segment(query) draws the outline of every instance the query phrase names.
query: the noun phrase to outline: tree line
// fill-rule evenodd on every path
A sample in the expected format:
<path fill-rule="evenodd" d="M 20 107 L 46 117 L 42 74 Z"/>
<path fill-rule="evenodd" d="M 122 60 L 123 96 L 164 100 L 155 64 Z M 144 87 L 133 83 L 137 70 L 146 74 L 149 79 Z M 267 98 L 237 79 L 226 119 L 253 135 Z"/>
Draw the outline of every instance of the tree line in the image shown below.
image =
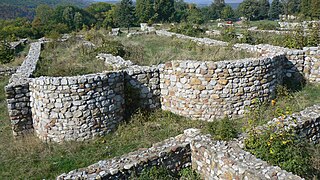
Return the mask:
<path fill-rule="evenodd" d="M 62 5 L 54 7 L 47 5 L 40 5 L 36 8 L 34 18 L 30 20 L 26 18 L 19 18 L 11 20 L 0 20 L 0 38 L 9 38 L 13 39 L 17 37 L 23 38 L 26 37 L 38 38 L 47 35 L 55 35 L 85 29 L 96 28 L 94 29 L 104 28 L 137 26 L 140 23 L 146 23 L 181 22 L 185 22 L 189 24 L 199 24 L 220 18 L 226 20 L 234 20 L 240 17 L 245 17 L 250 20 L 277 19 L 280 14 L 287 14 L 299 16 L 305 19 L 320 19 L 320 0 L 273 0 L 271 4 L 266 0 L 244 0 L 237 9 L 233 9 L 222 0 L 214 0 L 211 5 L 200 8 L 193 4 L 186 3 L 182 0 L 137 0 L 135 6 L 131 0 L 121 0 L 118 4 L 113 4 L 100 2 L 92 4 L 84 8 L 80 8 L 72 5 Z"/>

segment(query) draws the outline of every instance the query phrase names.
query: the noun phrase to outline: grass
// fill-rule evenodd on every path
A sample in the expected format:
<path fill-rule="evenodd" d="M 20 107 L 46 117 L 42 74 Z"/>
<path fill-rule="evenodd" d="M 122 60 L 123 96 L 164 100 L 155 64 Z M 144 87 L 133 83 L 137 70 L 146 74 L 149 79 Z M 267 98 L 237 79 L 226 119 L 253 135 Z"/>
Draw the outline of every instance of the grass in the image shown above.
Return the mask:
<path fill-rule="evenodd" d="M 40 59 L 37 65 L 37 69 L 33 76 L 37 76 L 35 77 L 42 76 L 67 76 L 89 74 L 91 73 L 102 72 L 107 69 L 103 61 L 98 59 L 94 56 L 98 55 L 93 50 L 89 48 L 85 48 L 82 43 L 74 39 L 72 39 L 66 42 L 59 42 L 61 43 L 54 42 L 46 44 L 44 48 L 41 53 Z"/>
<path fill-rule="evenodd" d="M 210 123 L 199 121 L 192 121 L 186 118 L 164 111 L 157 111 L 149 113 L 138 112 L 130 118 L 127 122 L 120 125 L 117 130 L 108 135 L 89 142 L 67 142 L 62 144 L 48 143 L 41 142 L 37 137 L 31 136 L 15 140 L 12 135 L 10 122 L 8 117 L 4 92 L 4 87 L 8 81 L 8 77 L 2 77 L 0 80 L 0 138 L 0 177 L 7 179 L 54 179 L 56 176 L 74 169 L 88 166 L 100 160 L 122 155 L 140 148 L 150 147 L 154 143 L 158 142 L 170 137 L 175 136 L 183 132 L 183 130 L 191 127 L 201 129 L 205 132 L 216 122 Z M 307 107 L 320 102 L 320 96 L 318 96 L 320 89 L 320 85 L 308 85 L 299 92 L 291 93 L 278 90 L 281 96 L 277 98 L 275 106 L 271 106 L 264 103 L 259 112 L 262 123 L 272 119 L 273 117 L 277 117 L 276 109 L 285 110 L 290 106 L 292 112 L 301 110 Z M 320 145 L 311 148 L 313 152 L 312 160 L 312 164 L 316 169 L 320 169 L 319 151 Z M 237 131 L 246 126 L 246 118 L 237 120 Z"/>
<path fill-rule="evenodd" d="M 28 53 L 30 46 L 31 45 L 26 45 L 16 50 L 14 60 L 9 63 L 4 64 L 0 64 L 0 67 L 15 67 L 20 66 L 23 62 Z"/>
<path fill-rule="evenodd" d="M 99 32 L 89 32 L 85 35 L 88 39 L 97 45 L 98 49 L 87 49 L 83 47 L 79 41 L 73 40 L 61 43 L 53 43 L 47 44 L 41 54 L 41 57 L 36 71 L 35 76 L 70 76 L 101 72 L 105 70 L 110 70 L 110 67 L 106 67 L 102 61 L 94 57 L 99 53 L 109 53 L 122 56 L 125 60 L 131 60 L 135 63 L 141 65 L 158 65 L 158 64 L 173 60 L 197 60 L 214 61 L 240 59 L 256 56 L 255 55 L 244 51 L 236 51 L 229 47 L 211 47 L 203 45 L 197 45 L 197 43 L 187 40 L 183 40 L 172 37 L 161 37 L 154 35 L 147 35 L 128 38 L 123 35 L 119 37 L 111 37 Z"/>
<path fill-rule="evenodd" d="M 174 37 L 161 37 L 154 35 L 149 35 L 145 36 L 140 36 L 132 37 L 129 41 L 125 38 L 121 38 L 120 41 L 127 47 L 140 47 L 141 50 L 143 50 L 143 55 L 140 59 L 133 56 L 128 58 L 132 60 L 136 63 L 142 65 L 151 65 L 164 63 L 168 61 L 177 60 L 190 60 L 211 61 L 232 60 L 237 59 L 241 59 L 254 56 L 253 54 L 242 51 L 236 51 L 229 47 L 215 46 L 197 45 L 197 43 L 187 40 L 178 39 Z"/>
<path fill-rule="evenodd" d="M 32 136 L 28 136 L 24 138 L 15 140 L 12 135 L 10 122 L 8 117 L 4 92 L 4 86 L 8 83 L 8 78 L 2 78 L 0 82 L 0 143 L 0 177 L 7 179 L 54 179 L 56 176 L 74 169 L 88 166 L 100 160 L 122 155 L 129 152 L 142 148 L 150 147 L 152 144 L 182 133 L 184 129 L 191 128 L 203 128 L 207 123 L 200 121 L 191 121 L 186 118 L 181 117 L 168 112 L 157 111 L 150 114 L 138 113 L 132 117 L 130 121 L 119 126 L 115 132 L 90 142 L 70 142 L 61 144 L 49 143 L 43 143 L 36 137 Z"/>

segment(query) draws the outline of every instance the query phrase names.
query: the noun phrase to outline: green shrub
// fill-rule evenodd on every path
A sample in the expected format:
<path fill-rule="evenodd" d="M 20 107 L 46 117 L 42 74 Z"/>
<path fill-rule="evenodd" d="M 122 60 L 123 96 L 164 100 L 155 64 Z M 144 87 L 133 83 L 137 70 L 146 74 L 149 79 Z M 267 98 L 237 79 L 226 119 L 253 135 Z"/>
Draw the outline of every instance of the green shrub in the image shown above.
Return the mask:
<path fill-rule="evenodd" d="M 258 29 L 265 30 L 276 30 L 279 26 L 277 22 L 273 21 L 260 21 L 258 25 L 257 24 Z"/>
<path fill-rule="evenodd" d="M 255 129 L 253 128 L 248 131 L 248 136 L 245 140 L 245 145 L 246 149 L 256 156 L 274 165 L 280 166 L 281 168 L 299 175 L 304 176 L 311 172 L 312 170 L 310 158 L 311 156 L 307 148 L 308 144 L 301 141 L 295 135 L 292 130 L 286 131 L 282 129 L 275 131 L 276 127 L 271 125 L 269 128 L 261 133 L 257 133 Z"/>
<path fill-rule="evenodd" d="M 236 33 L 235 28 L 231 27 L 226 27 L 228 28 L 224 28 L 221 32 L 221 36 L 224 41 L 229 42 L 237 42 L 238 38 L 237 40 L 237 36 Z"/>
<path fill-rule="evenodd" d="M 200 180 L 201 178 L 201 177 L 196 171 L 189 167 L 190 168 L 185 168 L 180 171 L 179 174 L 181 180 Z"/>
<path fill-rule="evenodd" d="M 9 43 L 6 41 L 1 41 L 0 39 L 0 63 L 3 64 L 10 63 L 14 58 L 14 51 L 11 47 Z"/>
<path fill-rule="evenodd" d="M 101 53 L 107 53 L 111 54 L 115 56 L 119 56 L 124 57 L 126 52 L 125 53 L 125 48 L 123 44 L 121 42 L 114 40 L 107 40 L 105 39 L 102 45 L 96 49 L 96 52 Z"/>
<path fill-rule="evenodd" d="M 188 168 L 184 168 L 177 174 L 175 174 L 166 168 L 162 166 L 158 167 L 154 166 L 148 169 L 144 169 L 141 173 L 138 178 L 132 177 L 132 179 L 145 180 L 188 180 L 199 180 L 201 179 L 200 175 L 189 167 Z"/>
<path fill-rule="evenodd" d="M 225 118 L 219 121 L 211 122 L 208 125 L 208 132 L 214 136 L 214 139 L 221 140 L 230 140 L 237 137 L 238 133 L 237 129 L 235 127 L 235 123 L 228 118 Z"/>
<path fill-rule="evenodd" d="M 138 178 L 138 180 L 170 180 L 174 179 L 174 177 L 170 171 L 164 167 L 158 167 L 154 166 L 149 169 L 144 169 L 141 173 Z"/>
<path fill-rule="evenodd" d="M 186 35 L 191 36 L 198 36 L 202 34 L 205 30 L 200 28 L 199 26 L 193 24 L 187 23 L 182 23 L 176 26 L 172 27 L 170 31 L 177 33 Z"/>

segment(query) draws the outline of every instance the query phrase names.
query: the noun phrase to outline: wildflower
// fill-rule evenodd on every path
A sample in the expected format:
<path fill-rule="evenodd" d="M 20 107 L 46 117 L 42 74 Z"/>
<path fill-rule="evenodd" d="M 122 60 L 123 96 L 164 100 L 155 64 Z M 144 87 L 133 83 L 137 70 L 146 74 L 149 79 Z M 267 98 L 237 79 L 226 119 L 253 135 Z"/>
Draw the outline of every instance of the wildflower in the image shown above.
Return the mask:
<path fill-rule="evenodd" d="M 276 104 L 276 100 L 272 100 L 271 103 L 272 106 L 275 106 Z"/>

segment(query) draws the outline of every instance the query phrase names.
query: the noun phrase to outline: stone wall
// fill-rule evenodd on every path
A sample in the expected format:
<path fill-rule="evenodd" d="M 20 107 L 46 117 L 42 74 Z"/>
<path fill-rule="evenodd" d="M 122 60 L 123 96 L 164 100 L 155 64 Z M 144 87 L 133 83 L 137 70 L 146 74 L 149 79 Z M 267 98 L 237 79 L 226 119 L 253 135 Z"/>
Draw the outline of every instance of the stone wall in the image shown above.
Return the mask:
<path fill-rule="evenodd" d="M 0 76 L 9 76 L 15 73 L 17 69 L 16 67 L 0 67 Z"/>
<path fill-rule="evenodd" d="M 217 141 L 212 141 L 210 137 L 203 136 L 195 140 L 191 143 L 191 156 L 192 168 L 196 170 L 205 180 L 218 179 L 273 179 L 284 180 L 288 179 L 297 180 L 303 179 L 302 178 L 284 170 L 276 166 L 271 166 L 266 162 L 243 150 L 239 147 L 239 143 L 236 141 L 231 142 Z"/>
<path fill-rule="evenodd" d="M 72 77 L 43 77 L 32 79 L 30 84 L 31 98 L 31 104 L 33 124 L 36 133 L 42 140 L 58 142 L 74 140 L 81 141 L 110 132 L 113 129 L 123 120 L 124 100 L 124 85 L 123 80 L 124 76 L 122 72 L 111 72 L 107 73 Z"/>
<path fill-rule="evenodd" d="M 64 173 L 57 177 L 58 180 L 67 179 L 127 179 L 133 175 L 141 173 L 143 169 L 147 169 L 156 166 L 161 166 L 166 168 L 170 170 L 176 174 L 181 168 L 190 166 L 191 158 L 190 147 L 187 136 L 183 135 L 183 134 L 173 138 L 171 138 L 153 145 L 151 148 L 139 150 L 119 157 L 107 160 L 103 160 L 84 168 L 79 169 L 71 171 L 68 173 Z"/>
<path fill-rule="evenodd" d="M 300 180 L 301 178 L 289 172 L 282 170 L 276 166 L 272 166 L 241 149 L 241 142 L 236 140 L 231 142 L 217 141 L 212 140 L 211 135 L 201 135 L 199 130 L 195 129 L 188 129 L 183 132 L 185 133 L 155 144 L 151 148 L 135 151 L 117 158 L 106 160 L 102 160 L 85 168 L 77 169 L 60 175 L 56 178 L 60 180 L 65 179 L 127 179 L 133 174 L 138 175 L 145 169 L 155 166 L 162 166 L 175 173 L 179 171 L 181 168 L 190 166 L 200 174 L 202 178 L 207 180 L 218 179 L 277 179 L 281 180 L 288 179 Z"/>
<path fill-rule="evenodd" d="M 11 121 L 13 133 L 16 136 L 25 134 L 33 131 L 31 112 L 30 101 L 29 81 L 32 74 L 36 67 L 37 62 L 39 58 L 41 49 L 41 43 L 35 42 L 37 43 L 31 43 L 30 49 L 28 54 L 25 60 L 22 64 L 12 76 L 9 81 L 9 84 L 5 87 L 9 116 Z"/>
<path fill-rule="evenodd" d="M 320 104 L 319 104 L 312 106 L 305 109 L 300 112 L 284 117 L 282 117 L 276 118 L 271 121 L 268 122 L 265 126 L 259 127 L 258 128 L 262 129 L 266 128 L 271 125 L 274 126 L 278 127 L 278 129 L 284 129 L 286 130 L 290 128 L 293 128 L 298 136 L 304 139 L 308 139 L 312 143 L 316 144 L 320 143 Z"/>
<path fill-rule="evenodd" d="M 215 40 L 208 38 L 199 38 L 188 36 L 181 34 L 170 32 L 163 30 L 157 30 L 156 33 L 157 35 L 162 36 L 175 37 L 181 39 L 185 39 L 193 41 L 197 43 L 202 44 L 213 46 L 226 46 L 229 44 L 226 42 Z"/>
<path fill-rule="evenodd" d="M 110 54 L 100 54 L 96 57 L 105 61 L 105 65 L 110 67 L 114 70 L 122 70 L 125 75 L 125 80 L 126 98 L 128 102 L 134 101 L 134 108 L 151 109 L 160 108 L 160 81 L 159 68 L 156 66 L 143 66 L 135 65 L 131 60 L 125 60 L 119 56 L 114 56 Z M 131 109 L 133 105 L 127 104 Z"/>
<path fill-rule="evenodd" d="M 180 115 L 203 120 L 212 120 L 215 118 L 222 118 L 226 116 L 232 117 L 236 117 L 243 114 L 246 106 L 250 106 L 253 100 L 258 98 L 261 100 L 269 100 L 274 98 L 276 86 L 282 83 L 282 74 L 283 56 L 276 56 L 271 58 L 249 59 L 230 61 L 212 62 L 208 61 L 204 62 L 194 61 L 175 61 L 167 63 L 160 68 L 160 77 L 161 93 L 162 109 L 170 111 Z"/>
<path fill-rule="evenodd" d="M 133 66 L 124 70 L 125 74 L 125 84 L 126 90 L 128 90 L 126 93 L 127 100 L 134 100 L 134 104 L 133 105 L 137 108 L 139 107 L 143 109 L 153 109 L 160 108 L 160 77 L 159 68 L 158 68 L 154 66 L 150 67 L 144 66 Z"/>

